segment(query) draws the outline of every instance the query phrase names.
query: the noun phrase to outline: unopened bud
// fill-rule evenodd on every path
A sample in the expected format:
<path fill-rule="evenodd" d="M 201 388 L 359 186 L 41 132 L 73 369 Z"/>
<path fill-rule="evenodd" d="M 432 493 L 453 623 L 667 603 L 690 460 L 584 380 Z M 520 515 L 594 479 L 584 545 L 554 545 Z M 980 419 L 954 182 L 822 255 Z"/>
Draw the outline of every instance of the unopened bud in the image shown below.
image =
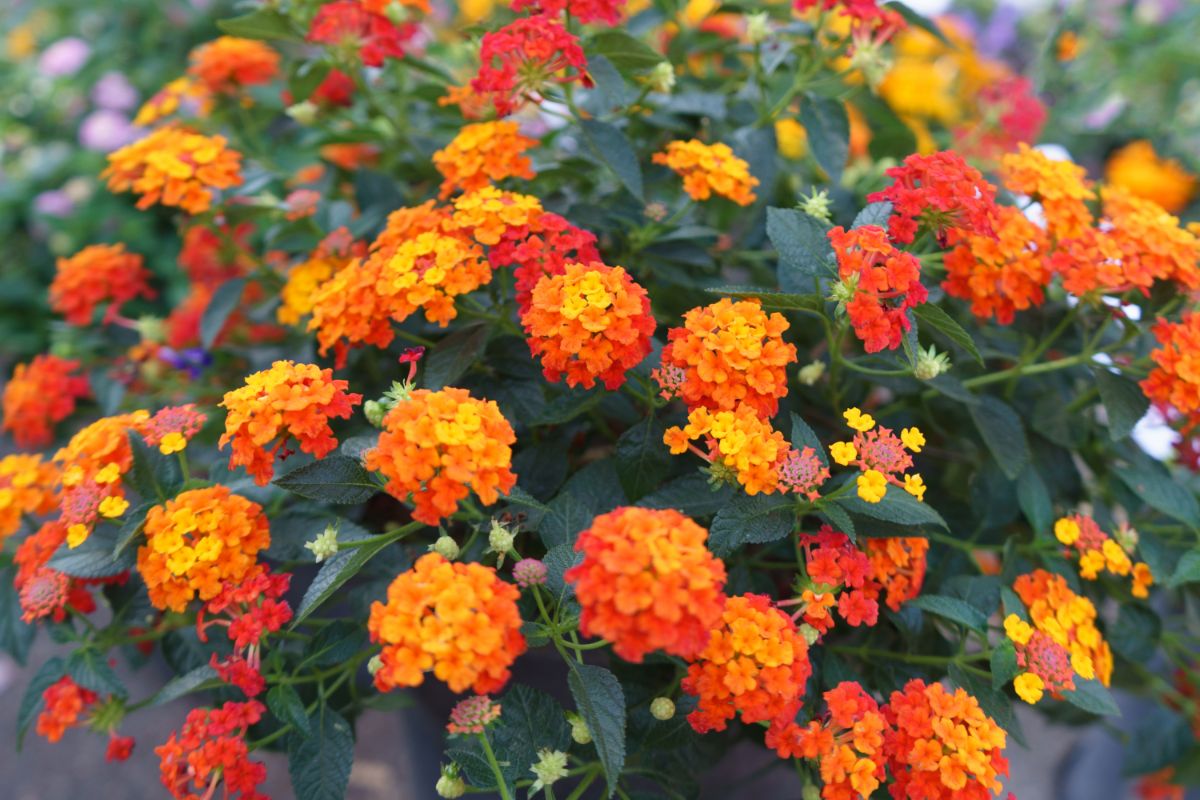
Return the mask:
<path fill-rule="evenodd" d="M 464 796 L 467 787 L 458 774 L 458 769 L 454 764 L 442 768 L 441 774 L 435 786 L 435 790 L 438 796 L 450 800 Z"/>
<path fill-rule="evenodd" d="M 1139 541 L 1139 535 L 1137 531 L 1126 523 L 1121 523 L 1114 532 L 1113 537 L 1119 546 L 1128 553 L 1133 553 L 1137 546 Z"/>
<path fill-rule="evenodd" d="M 770 33 L 769 20 L 769 15 L 765 12 L 752 13 L 746 17 L 746 39 L 751 44 L 758 44 L 767 39 Z"/>
<path fill-rule="evenodd" d="M 143 341 L 153 343 L 159 343 L 163 341 L 165 337 L 165 326 L 163 320 L 156 317 L 148 316 L 138 318 L 136 322 L 138 333 Z"/>
<path fill-rule="evenodd" d="M 675 85 L 676 77 L 674 66 L 668 61 L 661 61 L 650 71 L 649 83 L 652 90 L 662 94 L 670 93 Z"/>
<path fill-rule="evenodd" d="M 286 108 L 287 115 L 301 125 L 311 125 L 318 119 L 319 107 L 311 101 L 306 100 Z"/>
<path fill-rule="evenodd" d="M 802 800 L 821 800 L 821 791 L 815 784 L 806 784 L 802 791 Z"/>
<path fill-rule="evenodd" d="M 312 540 L 305 543 L 304 547 L 312 552 L 315 562 L 320 563 L 337 554 L 339 547 L 337 535 L 338 530 L 336 525 L 328 525 L 324 531 Z"/>
<path fill-rule="evenodd" d="M 431 552 L 437 553 L 446 559 L 452 561 L 459 557 L 460 552 L 460 548 L 454 539 L 448 535 L 442 534 L 429 548 Z"/>
<path fill-rule="evenodd" d="M 675 704 L 669 697 L 657 697 L 650 703 L 650 714 L 657 720 L 662 721 L 666 721 L 673 718 L 676 710 Z"/>
<path fill-rule="evenodd" d="M 668 207 L 663 203 L 655 201 L 646 205 L 644 212 L 646 217 L 656 222 L 660 222 L 667 218 L 669 211 Z"/>
<path fill-rule="evenodd" d="M 872 91 L 875 91 L 892 67 L 892 61 L 884 54 L 881 43 L 864 36 L 855 38 L 855 42 L 849 59 L 851 68 L 860 70 Z"/>
<path fill-rule="evenodd" d="M 853 299 L 856 293 L 859 280 L 859 272 L 852 272 L 840 281 L 832 285 L 831 292 L 829 299 L 837 303 L 839 313 L 844 310 L 845 305 Z"/>
<path fill-rule="evenodd" d="M 363 408 L 364 415 L 371 425 L 378 428 L 382 426 L 383 419 L 386 414 L 388 409 L 381 402 L 374 400 L 369 400 L 364 403 Z"/>
<path fill-rule="evenodd" d="M 376 654 L 369 659 L 367 665 L 367 669 L 372 678 L 383 666 L 382 655 Z"/>
<path fill-rule="evenodd" d="M 949 355 L 945 353 L 937 353 L 936 348 L 931 344 L 927 350 L 918 347 L 914 376 L 921 380 L 931 380 L 948 371 L 951 366 Z"/>
<path fill-rule="evenodd" d="M 800 369 L 798 373 L 798 379 L 803 385 L 810 386 L 814 385 L 823 375 L 825 371 L 825 364 L 821 361 L 813 361 Z"/>
<path fill-rule="evenodd" d="M 585 722 L 580 715 L 568 711 L 567 716 L 567 720 L 570 726 L 573 741 L 581 745 L 585 745 L 592 742 L 592 736 Z"/>
<path fill-rule="evenodd" d="M 810 195 L 803 200 L 799 205 L 800 210 L 806 214 L 819 220 L 827 222 L 831 219 L 831 204 L 828 192 L 823 189 L 819 190 L 813 190 Z"/>
<path fill-rule="evenodd" d="M 501 554 L 506 554 L 512 549 L 515 537 L 514 533 L 506 528 L 494 518 L 491 522 L 488 539 L 489 543 L 489 551 Z"/>
<path fill-rule="evenodd" d="M 798 630 L 808 645 L 810 646 L 814 645 L 820 636 L 820 631 L 814 627 L 806 623 L 799 626 Z"/>

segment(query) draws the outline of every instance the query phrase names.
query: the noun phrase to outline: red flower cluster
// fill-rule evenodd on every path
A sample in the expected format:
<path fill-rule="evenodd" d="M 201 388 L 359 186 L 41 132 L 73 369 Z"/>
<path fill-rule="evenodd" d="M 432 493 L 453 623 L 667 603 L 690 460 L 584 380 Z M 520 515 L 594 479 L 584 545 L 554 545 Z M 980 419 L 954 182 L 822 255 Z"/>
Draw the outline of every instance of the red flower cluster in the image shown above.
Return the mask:
<path fill-rule="evenodd" d="M 480 52 L 481 68 L 470 84 L 475 92 L 490 96 L 498 114 L 504 116 L 512 113 L 528 102 L 540 103 L 545 88 L 551 84 L 563 84 L 577 81 L 586 82 L 586 59 L 577 37 L 558 22 L 544 15 L 517 19 L 500 29 L 483 35 Z"/>
<path fill-rule="evenodd" d="M 138 297 L 152 298 L 156 295 L 147 283 L 150 273 L 145 269 L 141 255 L 127 252 L 123 244 L 109 245 L 90 245 L 71 257 L 57 259 L 57 272 L 49 290 L 51 308 L 64 316 L 68 323 L 81 326 L 90 324 L 97 306 L 106 305 L 104 320 L 109 322 L 117 315 L 122 305 Z"/>
<path fill-rule="evenodd" d="M 207 641 L 207 628 L 214 626 L 226 627 L 228 636 L 234 646 L 234 652 L 225 659 L 220 659 L 213 653 L 210 663 L 223 681 L 239 688 L 251 699 L 265 690 L 265 681 L 260 671 L 263 644 L 267 635 L 278 631 L 292 619 L 292 609 L 282 598 L 286 594 L 291 578 L 290 574 L 271 574 L 258 569 L 250 577 L 240 582 L 227 582 L 222 585 L 220 593 L 205 603 L 197 617 L 197 633 L 202 642 Z M 206 616 L 219 616 L 219 619 L 206 619 Z"/>
<path fill-rule="evenodd" d="M 99 699 L 96 693 L 78 685 L 68 676 L 64 676 L 43 691 L 42 698 L 44 708 L 36 720 L 36 732 L 52 743 L 59 741 L 68 729 L 81 723 L 81 719 L 86 713 Z"/>
<path fill-rule="evenodd" d="M 91 393 L 86 376 L 74 374 L 81 366 L 78 361 L 40 353 L 27 364 L 18 364 L 4 388 L 2 399 L 3 423 L 0 430 L 9 432 L 20 447 L 32 449 L 49 445 L 53 438 L 53 426 L 73 413 L 78 399 L 86 397 Z"/>
<path fill-rule="evenodd" d="M 499 242 L 489 247 L 488 258 L 494 269 L 511 266 L 514 270 L 516 298 L 519 310 L 522 314 L 528 309 L 533 288 L 544 275 L 562 275 L 568 263 L 589 263 L 602 261 L 596 246 L 596 237 L 591 232 L 578 228 L 559 215 L 548 212 L 544 212 L 530 219 L 526 225 L 508 227 L 504 232 Z"/>
<path fill-rule="evenodd" d="M 1036 142 L 1046 121 L 1047 113 L 1045 105 L 1039 100 L 1029 79 L 1023 76 L 1009 75 L 981 86 L 976 99 L 978 106 L 978 118 L 972 120 L 972 124 L 961 126 L 954 131 L 956 148 L 972 157 L 993 163 L 1007 153 L 1014 151 L 1021 145 Z"/>
<path fill-rule="evenodd" d="M 941 245 L 954 244 L 964 234 L 991 235 L 995 210 L 995 187 L 986 181 L 981 174 L 954 151 L 941 151 L 927 155 L 914 154 L 907 157 L 902 165 L 888 169 L 886 174 L 895 181 L 890 187 L 867 196 L 870 202 L 890 201 L 893 207 L 888 230 L 893 241 L 904 244 L 912 243 L 921 225 L 936 235 Z"/>
<path fill-rule="evenodd" d="M 365 66 L 380 67 L 387 58 L 401 58 L 404 54 L 404 46 L 416 32 L 416 26 L 409 24 L 398 26 L 385 16 L 368 10 L 356 0 L 336 0 L 320 7 L 310 26 L 307 36 L 308 41 L 327 45 L 356 54 Z"/>
<path fill-rule="evenodd" d="M 852 543 L 846 535 L 825 524 L 816 534 L 800 534 L 800 542 L 805 554 L 806 579 L 799 588 L 801 592 L 799 599 L 784 604 L 800 606 L 796 616 L 802 615 L 804 623 L 810 625 L 820 634 L 828 632 L 834 625 L 832 610 L 836 600 L 838 613 L 850 626 L 874 625 L 878 618 L 879 583 L 873 582 L 871 564 L 867 556 Z"/>
<path fill-rule="evenodd" d="M 261 703 L 251 701 L 243 703 L 226 702 L 219 708 L 197 708 L 189 712 L 181 730 L 171 735 L 167 742 L 154 749 L 160 760 L 160 780 L 175 800 L 193 800 L 202 795 L 212 797 L 218 784 L 224 782 L 224 797 L 229 800 L 239 796 L 244 800 L 263 800 L 256 787 L 267 779 L 265 764 L 251 760 L 245 737 L 248 728 L 262 718 L 265 708 Z"/>
<path fill-rule="evenodd" d="M 920 281 L 920 263 L 913 255 L 896 249 L 888 240 L 888 233 L 879 227 L 868 225 L 847 231 L 839 225 L 828 232 L 838 263 L 838 271 L 846 297 L 845 308 L 855 332 L 868 353 L 901 347 L 903 335 L 911 326 L 906 311 L 926 301 L 929 293 Z M 893 231 L 896 224 L 893 216 Z"/>
<path fill-rule="evenodd" d="M 610 26 L 617 26 L 621 21 L 625 0 L 512 0 L 511 9 L 515 11 L 531 10 L 537 14 L 558 17 L 565 11 L 574 19 L 580 23 L 602 22 Z"/>

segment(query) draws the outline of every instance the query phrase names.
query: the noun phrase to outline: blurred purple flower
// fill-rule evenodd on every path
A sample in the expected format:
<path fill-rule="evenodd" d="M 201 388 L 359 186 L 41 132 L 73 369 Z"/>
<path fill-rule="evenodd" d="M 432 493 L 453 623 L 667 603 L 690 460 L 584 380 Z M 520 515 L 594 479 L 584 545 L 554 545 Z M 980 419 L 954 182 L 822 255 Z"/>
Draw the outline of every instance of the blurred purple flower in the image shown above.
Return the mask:
<path fill-rule="evenodd" d="M 984 55 L 995 57 L 999 55 L 1016 41 L 1018 34 L 1017 25 L 1022 15 L 1022 10 L 1010 4 L 1000 4 L 996 9 L 978 36 L 977 45 L 979 51 Z"/>
<path fill-rule="evenodd" d="M 120 112 L 106 109 L 99 109 L 88 115 L 81 124 L 79 131 L 79 141 L 87 149 L 106 153 L 130 143 L 139 137 L 139 133 L 127 116 Z"/>
<path fill-rule="evenodd" d="M 76 37 L 66 37 L 55 42 L 45 49 L 39 58 L 38 69 L 44 75 L 50 77 L 57 77 L 73 75 L 85 64 L 90 54 L 90 47 L 83 39 Z"/>
<path fill-rule="evenodd" d="M 204 368 L 212 363 L 212 355 L 202 348 L 187 348 L 180 350 L 176 350 L 167 346 L 159 347 L 158 355 L 160 359 L 176 369 L 186 372 L 191 379 L 196 379 L 203 372 Z"/>
<path fill-rule="evenodd" d="M 1134 15 L 1145 24 L 1163 24 L 1181 10 L 1182 4 L 1179 0 L 1139 0 Z"/>
<path fill-rule="evenodd" d="M 1117 118 L 1126 106 L 1126 100 L 1118 95 L 1112 95 L 1096 108 L 1084 117 L 1084 122 L 1087 127 L 1094 130 L 1107 127 L 1113 120 Z"/>
<path fill-rule="evenodd" d="M 74 209 L 74 203 L 68 193 L 60 188 L 40 193 L 34 198 L 33 205 L 35 212 L 41 215 L 57 217 L 68 217 Z"/>
<path fill-rule="evenodd" d="M 120 111 L 126 111 L 135 107 L 138 102 L 138 93 L 125 76 L 119 72 L 108 72 L 98 80 L 91 90 L 90 97 L 97 107 Z"/>

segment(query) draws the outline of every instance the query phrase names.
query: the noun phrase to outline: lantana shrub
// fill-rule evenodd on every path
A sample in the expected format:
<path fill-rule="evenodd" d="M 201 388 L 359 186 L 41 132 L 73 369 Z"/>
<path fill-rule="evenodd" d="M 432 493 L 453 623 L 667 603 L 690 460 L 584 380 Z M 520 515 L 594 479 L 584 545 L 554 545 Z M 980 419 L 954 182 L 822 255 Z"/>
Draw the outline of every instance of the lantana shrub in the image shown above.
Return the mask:
<path fill-rule="evenodd" d="M 743 739 L 794 766 L 805 800 L 984 798 L 1002 795 L 1024 703 L 1062 723 L 1104 725 L 1118 688 L 1150 704 L 1145 729 L 1129 734 L 1125 767 L 1163 797 L 1200 778 L 1197 648 L 1200 510 L 1193 477 L 1200 406 L 1200 229 L 1177 218 L 1195 186 L 1184 170 L 1134 141 L 1099 176 L 1034 146 L 1053 111 L 1025 77 L 977 52 L 966 27 L 870 0 L 716 7 L 645 0 L 515 0 L 510 8 L 452 8 L 436 0 L 265 3 L 224 21 L 136 115 L 143 135 L 110 153 L 101 180 L 179 241 L 178 264 L 145 257 L 109 229 L 58 262 L 47 305 L 61 323 L 52 350 L 17 365 L 4 387 L 2 425 L 16 449 L 0 460 L 0 645 L 23 661 L 40 631 L 63 646 L 62 654 L 32 666 L 16 732 L 58 741 L 78 726 L 108 738 L 111 760 L 154 752 L 166 796 L 262 798 L 263 750 L 286 751 L 294 796 L 325 800 L 347 790 L 357 718 L 438 683 L 459 697 L 447 716 L 440 779 L 421 796 L 696 797 L 704 770 Z M 123 732 L 127 715 L 186 696 L 196 705 L 156 742 L 135 742 Z M 1179 432 L 1175 457 L 1150 456 L 1130 436 L 1147 414 Z M 176 676 L 145 697 L 123 685 L 115 664 L 165 663 Z M 1078 43 L 1059 38 L 1058 59 L 1072 61 Z"/>

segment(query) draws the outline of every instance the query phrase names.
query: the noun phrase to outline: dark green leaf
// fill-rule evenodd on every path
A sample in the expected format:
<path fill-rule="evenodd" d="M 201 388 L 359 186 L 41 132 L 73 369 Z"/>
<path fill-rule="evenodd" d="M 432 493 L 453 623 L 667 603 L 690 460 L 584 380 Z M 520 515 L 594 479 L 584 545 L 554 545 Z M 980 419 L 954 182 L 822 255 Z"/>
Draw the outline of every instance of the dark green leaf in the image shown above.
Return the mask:
<path fill-rule="evenodd" d="M 489 336 L 489 327 L 483 323 L 477 323 L 460 328 L 434 345 L 425 360 L 422 378 L 422 386 L 431 390 L 438 390 L 453 385 L 471 366 L 485 349 Z"/>
<path fill-rule="evenodd" d="M 628 75 L 653 67 L 664 60 L 663 56 L 641 41 L 618 29 L 612 29 L 599 32 L 590 37 L 585 47 L 586 52 L 590 55 L 599 55 L 605 58 L 623 74 Z"/>
<path fill-rule="evenodd" d="M 353 761 L 354 741 L 349 724 L 331 708 L 321 706 L 309 720 L 309 734 L 295 733 L 288 736 L 288 766 L 293 790 L 297 800 L 344 800 Z"/>
<path fill-rule="evenodd" d="M 407 526 L 397 531 L 395 536 L 390 537 L 372 538 L 370 543 L 355 547 L 343 549 L 323 564 L 321 568 L 306 591 L 297 609 L 292 628 L 301 622 L 343 585 L 363 568 L 371 559 L 383 549 L 398 540 L 409 531 L 418 527 L 416 523 L 410 523 L 411 528 Z M 344 536 L 342 543 L 366 538 L 362 533 L 352 536 Z"/>
<path fill-rule="evenodd" d="M 1107 632 L 1107 638 L 1113 650 L 1125 658 L 1136 663 L 1146 663 L 1150 661 L 1157 647 L 1162 628 L 1162 622 L 1156 613 L 1146 606 L 1130 602 L 1121 604 L 1116 621 Z"/>
<path fill-rule="evenodd" d="M 113 695 L 122 698 L 127 697 L 127 691 L 110 666 L 105 656 L 93 649 L 85 648 L 74 651 L 68 658 L 66 664 L 66 672 L 75 683 L 102 696 Z"/>
<path fill-rule="evenodd" d="M 161 501 L 165 500 L 176 493 L 183 482 L 181 468 L 177 457 L 164 455 L 158 449 L 146 445 L 141 435 L 132 430 L 127 432 L 132 458 L 132 467 L 126 478 L 138 491 L 147 500 L 156 498 Z"/>
<path fill-rule="evenodd" d="M 797 414 L 793 412 L 790 416 L 791 427 L 790 442 L 793 447 L 802 452 L 805 447 L 811 448 L 823 466 L 828 467 L 829 463 L 825 450 L 818 436 L 806 422 Z"/>
<path fill-rule="evenodd" d="M 588 727 L 598 756 L 607 780 L 609 797 L 615 793 L 625 761 L 626 713 L 624 693 L 616 677 L 607 669 L 593 665 L 569 662 L 568 684 L 578 710 Z"/>
<path fill-rule="evenodd" d="M 629 429 L 618 438 L 615 447 L 616 468 L 627 497 L 633 500 L 639 499 L 659 486 L 670 469 L 672 459 L 669 450 L 663 442 L 664 426 L 652 417 L 648 417 L 646 421 Z"/>
<path fill-rule="evenodd" d="M 785 537 L 794 529 L 796 521 L 793 503 L 787 497 L 760 494 L 753 496 L 740 495 L 718 511 L 710 527 L 709 547 L 714 553 L 723 558 L 745 544 L 771 542 Z"/>
<path fill-rule="evenodd" d="M 851 228 L 854 229 L 866 226 L 873 226 L 888 229 L 890 216 L 892 212 L 892 204 L 887 201 L 871 203 L 858 212 L 852 223 Z"/>
<path fill-rule="evenodd" d="M 1167 585 L 1171 588 L 1176 588 L 1185 584 L 1200 583 L 1200 552 L 1193 550 L 1188 550 L 1181 558 L 1167 581 Z"/>
<path fill-rule="evenodd" d="M 959 380 L 951 375 L 942 374 L 926 382 L 942 394 L 964 404 L 974 404 L 979 402 L 979 398 L 974 394 Z"/>
<path fill-rule="evenodd" d="M 201 344 L 204 349 L 210 349 L 221 333 L 233 312 L 238 308 L 246 281 L 241 278 L 234 278 L 220 285 L 213 293 L 200 321 L 200 332 Z"/>
<path fill-rule="evenodd" d="M 611 169 L 625 187 L 639 200 L 643 198 L 643 177 L 636 153 L 625 134 L 621 130 L 610 124 L 596 120 L 582 120 L 580 123 L 585 139 L 596 156 Z"/>
<path fill-rule="evenodd" d="M 857 540 L 856 528 L 852 519 L 846 511 L 835 503 L 829 503 L 821 506 L 818 513 L 826 518 L 832 527 L 843 533 L 853 542 Z"/>
<path fill-rule="evenodd" d="M 323 627 L 311 641 L 305 653 L 306 661 L 311 660 L 318 668 L 346 662 L 369 646 L 368 634 L 363 626 L 346 620 L 337 620 Z"/>
<path fill-rule="evenodd" d="M 1175 481 L 1166 469 L 1147 467 L 1143 468 L 1133 467 L 1117 467 L 1113 471 L 1119 479 L 1143 502 L 1172 518 L 1185 523 L 1194 528 L 1200 527 L 1200 507 L 1193 492 L 1184 485 Z"/>
<path fill-rule="evenodd" d="M 1115 441 L 1122 439 L 1130 434 L 1136 424 L 1145 414 L 1149 408 L 1149 401 L 1136 382 L 1102 367 L 1097 367 L 1093 369 L 1100 395 L 1106 411 L 1110 438 Z"/>
<path fill-rule="evenodd" d="M 221 685 L 218 673 L 210 664 L 203 664 L 184 674 L 173 678 L 165 684 L 153 698 L 152 706 L 157 706 L 165 704 L 193 692 L 211 688 Z"/>
<path fill-rule="evenodd" d="M 358 460 L 340 455 L 333 455 L 296 469 L 272 481 L 277 486 L 305 498 L 340 504 L 356 504 L 365 502 L 381 490 L 370 474 Z"/>
<path fill-rule="evenodd" d="M 1053 509 L 1048 489 L 1034 465 L 1030 464 L 1025 467 L 1018 479 L 1017 486 L 1018 501 L 1025 516 L 1034 531 L 1038 533 L 1048 532 L 1053 519 Z"/>
<path fill-rule="evenodd" d="M 289 89 L 295 101 L 308 100 L 312 94 L 327 77 L 331 70 L 331 66 L 325 62 L 303 62 L 296 70 L 289 82 Z"/>
<path fill-rule="evenodd" d="M 943 44 L 952 50 L 958 49 L 956 45 L 943 33 L 937 23 L 918 13 L 902 2 L 894 0 L 888 4 L 888 8 L 894 10 L 900 14 L 908 24 L 921 29 L 931 34 Z"/>
<path fill-rule="evenodd" d="M 143 531 L 146 515 L 154 503 L 147 502 L 141 505 L 126 514 L 122 525 L 117 535 L 113 551 L 114 558 L 119 558 L 124 550 L 134 544 Z"/>
<path fill-rule="evenodd" d="M 839 182 L 849 154 L 849 123 L 844 104 L 840 100 L 807 94 L 800 104 L 799 120 L 806 131 L 810 149 L 819 166 L 824 170 L 834 184 Z"/>
<path fill-rule="evenodd" d="M 916 527 L 938 527 L 948 531 L 948 525 L 938 512 L 928 505 L 899 488 L 890 488 L 879 503 L 870 503 L 854 495 L 849 495 L 838 498 L 835 502 L 851 513 L 895 524 Z"/>
<path fill-rule="evenodd" d="M 26 734 L 42 707 L 42 696 L 45 690 L 58 681 L 67 673 L 63 659 L 54 656 L 43 664 L 34 675 L 22 696 L 17 717 L 17 750 L 20 751 Z"/>
<path fill-rule="evenodd" d="M 816 294 L 798 294 L 783 292 L 778 292 L 750 287 L 727 286 L 707 288 L 706 292 L 736 299 L 757 299 L 763 308 L 769 310 L 807 310 L 823 314 L 825 306 L 822 298 Z"/>
<path fill-rule="evenodd" d="M 993 648 L 990 657 L 990 668 L 992 675 L 993 689 L 1002 690 L 1008 683 L 1014 679 L 1019 670 L 1015 649 L 1012 641 L 1006 638 Z"/>
<path fill-rule="evenodd" d="M 973 420 L 985 443 L 1006 476 L 1011 480 L 1016 480 L 1030 461 L 1030 452 L 1021 420 L 1014 410 L 1002 401 L 992 396 L 982 396 L 979 403 L 968 407 Z"/>
<path fill-rule="evenodd" d="M 672 480 L 651 494 L 638 501 L 637 505 L 647 508 L 674 508 L 687 516 L 700 517 L 712 515 L 728 505 L 734 495 L 733 488 L 726 484 L 712 486 L 703 473 L 694 472 Z"/>
<path fill-rule="evenodd" d="M 814 289 L 814 278 L 823 276 L 829 271 L 834 256 L 832 246 L 827 237 L 828 225 L 798 210 L 770 207 L 767 210 L 767 235 L 779 255 L 778 281 L 781 289 L 786 293 L 804 294 Z"/>
<path fill-rule="evenodd" d="M 549 403 L 533 423 L 540 426 L 565 424 L 580 415 L 586 413 L 601 403 L 606 396 L 605 392 L 598 388 L 587 392 L 572 391 L 562 394 Z"/>
<path fill-rule="evenodd" d="M 1148 718 L 1142 722 L 1130 737 L 1124 755 L 1123 772 L 1127 775 L 1141 775 L 1158 771 L 1175 763 L 1187 753 L 1195 743 L 1191 727 L 1186 719 L 1179 714 L 1161 707 L 1155 707 L 1148 713 Z"/>
<path fill-rule="evenodd" d="M 113 577 L 129 570 L 136 564 L 135 551 L 127 549 L 115 556 L 117 530 L 108 524 L 97 527 L 86 540 L 73 550 L 64 542 L 52 557 L 48 566 L 73 577 L 89 579 Z"/>
<path fill-rule="evenodd" d="M 1066 701 L 1080 709 L 1096 715 L 1105 716 L 1121 716 L 1120 710 L 1108 689 L 1097 680 L 1085 680 L 1076 676 L 1075 683 L 1077 688 L 1073 691 L 1062 692 Z"/>
<path fill-rule="evenodd" d="M 982 366 L 984 361 L 971 336 L 962 326 L 940 307 L 932 303 L 922 303 L 912 311 L 919 321 L 943 334 L 949 339 L 966 350 L 977 363 Z"/>
<path fill-rule="evenodd" d="M 944 618 L 981 632 L 987 631 L 987 617 L 972 605 L 957 598 L 938 595 L 922 594 L 908 603 L 927 612 Z"/>
<path fill-rule="evenodd" d="M 304 704 L 296 690 L 290 684 L 280 684 L 271 688 L 266 697 L 266 704 L 270 711 L 280 722 L 292 725 L 293 729 L 306 736 L 310 734 L 309 720 Z"/>
<path fill-rule="evenodd" d="M 583 554 L 575 549 L 574 544 L 565 543 L 549 548 L 542 560 L 547 569 L 547 586 L 557 595 L 561 595 L 570 588 L 563 578 L 565 572 L 582 561 Z"/>
<path fill-rule="evenodd" d="M 19 664 L 24 665 L 37 630 L 36 626 L 25 623 L 22 619 L 23 612 L 20 606 L 19 597 L 13 583 L 17 569 L 12 567 L 0 568 L 0 650 L 9 653 Z"/>
<path fill-rule="evenodd" d="M 620 109 L 627 105 L 635 98 L 621 74 L 605 56 L 597 55 L 588 56 L 588 73 L 592 78 L 596 89 L 604 100 L 604 106 L 606 110 Z"/>
<path fill-rule="evenodd" d="M 537 760 L 539 750 L 546 749 L 567 751 L 571 745 L 570 730 L 562 706 L 550 695 L 517 683 L 499 699 L 503 712 L 497 725 L 489 732 L 493 746 L 499 757 L 526 769 Z"/>
<path fill-rule="evenodd" d="M 263 8 L 244 15 L 217 21 L 217 27 L 227 35 L 251 39 L 303 41 L 303 38 L 293 26 L 289 17 L 276 10 L 269 8 Z"/>

